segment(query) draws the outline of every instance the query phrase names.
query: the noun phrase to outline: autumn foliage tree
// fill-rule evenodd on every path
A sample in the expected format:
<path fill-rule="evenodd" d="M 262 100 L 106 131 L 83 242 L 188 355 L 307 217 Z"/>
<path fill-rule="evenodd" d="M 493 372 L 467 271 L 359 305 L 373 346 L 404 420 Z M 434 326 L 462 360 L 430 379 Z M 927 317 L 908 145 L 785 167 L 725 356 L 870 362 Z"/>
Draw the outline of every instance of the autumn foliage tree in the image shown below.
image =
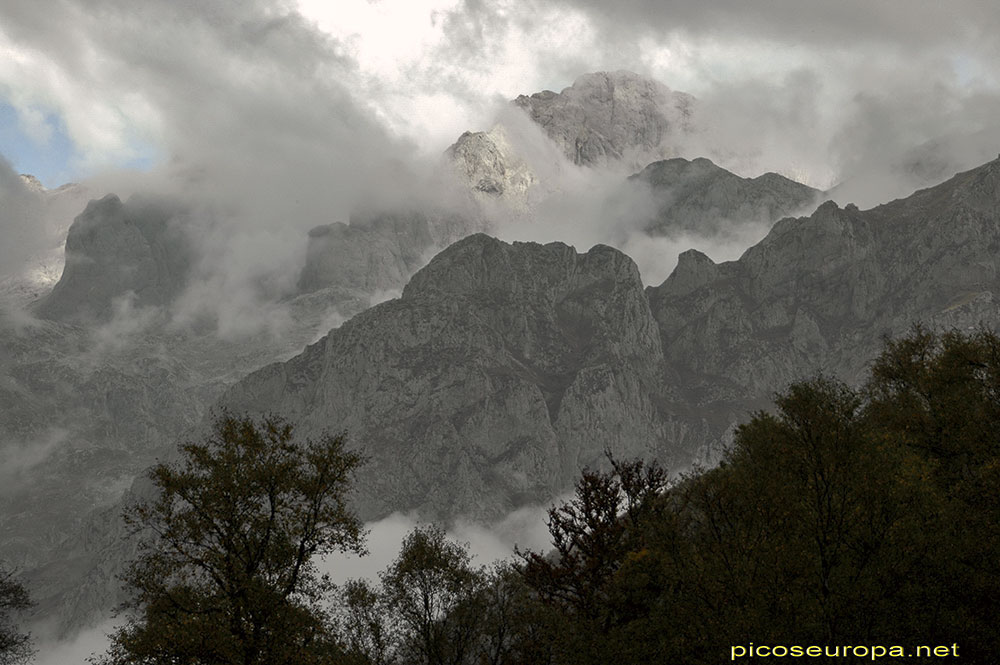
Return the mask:
<path fill-rule="evenodd" d="M 145 537 L 140 555 L 123 578 L 133 595 L 128 621 L 112 635 L 112 646 L 101 663 L 221 663 L 247 665 L 331 663 L 338 653 L 322 601 L 332 586 L 317 570 L 315 558 L 333 551 L 363 551 L 362 525 L 346 505 L 352 474 L 363 460 L 345 448 L 345 437 L 325 435 L 316 440 L 297 441 L 291 425 L 276 416 L 260 420 L 223 414 L 215 420 L 212 433 L 204 442 L 183 444 L 181 465 L 158 464 L 148 474 L 159 493 L 154 500 L 135 505 L 125 515 L 137 534 Z"/>

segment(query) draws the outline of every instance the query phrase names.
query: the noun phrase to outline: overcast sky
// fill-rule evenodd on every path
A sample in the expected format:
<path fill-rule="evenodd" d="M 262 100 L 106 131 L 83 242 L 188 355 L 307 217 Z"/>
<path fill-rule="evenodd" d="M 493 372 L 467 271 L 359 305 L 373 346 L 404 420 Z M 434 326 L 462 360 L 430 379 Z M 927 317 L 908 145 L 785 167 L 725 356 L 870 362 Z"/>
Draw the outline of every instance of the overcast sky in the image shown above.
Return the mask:
<path fill-rule="evenodd" d="M 998 85 L 1000 6 L 996 2 L 901 0 L 787 0 L 741 1 L 581 0 L 511 2 L 482 0 L 280 0 L 223 1 L 167 0 L 5 0 L 0 8 L 0 149 L 19 171 L 36 171 L 49 187 L 109 166 L 149 168 L 165 162 L 238 166 L 249 162 L 271 173 L 318 171 L 341 180 L 383 167 L 382 160 L 440 151 L 465 129 L 485 129 L 501 100 L 546 88 L 561 90 L 583 72 L 624 68 L 655 77 L 671 87 L 709 98 L 726 98 L 747 117 L 747 127 L 780 121 L 813 140 L 811 159 L 796 154 L 807 177 L 831 177 L 846 158 L 833 139 L 861 151 L 870 146 L 872 132 L 894 134 L 885 140 L 921 140 L 988 122 Z"/>
<path fill-rule="evenodd" d="M 444 150 L 465 130 L 488 130 L 511 98 L 545 89 L 560 91 L 585 72 L 627 69 L 696 96 L 701 133 L 683 148 L 688 158 L 708 155 L 745 177 L 773 170 L 824 190 L 846 180 L 836 200 L 866 207 L 913 191 L 915 182 L 898 179 L 894 166 L 905 159 L 942 178 L 997 156 L 1000 142 L 1000 4 L 991 1 L 869 0 L 706 0 L 696 3 L 676 0 L 277 0 L 5 0 L 0 3 L 0 140 L 0 182 L 18 172 L 35 174 L 50 188 L 68 181 L 88 181 L 92 196 L 162 188 L 200 202 L 233 223 L 195 230 L 210 266 L 204 295 L 255 317 L 255 285 L 276 275 L 291 285 L 301 266 L 306 230 L 320 224 L 346 220 L 359 205 L 410 206 L 442 199 L 441 189 L 425 185 Z M 670 271 L 679 250 L 695 245 L 717 260 L 735 258 L 753 238 L 718 247 L 717 239 L 672 238 L 665 247 L 625 247 L 654 282 Z M 26 242 L 7 254 L 26 256 L 50 239 L 21 224 L 25 207 L 15 200 L 15 214 L 0 217 L 2 235 Z M 594 242 L 607 242 L 604 219 L 549 226 L 583 252 Z M 938 141 L 931 153 L 911 153 L 929 141 Z M 516 239 L 549 240 L 532 233 Z M 640 253 L 657 268 L 648 271 Z"/>

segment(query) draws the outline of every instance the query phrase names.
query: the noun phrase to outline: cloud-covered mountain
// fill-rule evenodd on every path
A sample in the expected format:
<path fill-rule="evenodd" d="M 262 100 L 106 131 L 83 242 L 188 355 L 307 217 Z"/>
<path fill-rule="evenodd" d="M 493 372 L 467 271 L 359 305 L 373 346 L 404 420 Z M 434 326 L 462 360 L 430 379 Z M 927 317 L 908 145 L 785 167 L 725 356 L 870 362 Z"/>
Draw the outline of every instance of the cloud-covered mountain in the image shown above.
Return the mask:
<path fill-rule="evenodd" d="M 625 144 L 586 121 L 575 126 L 602 147 L 593 163 L 573 164 L 542 125 L 512 123 L 461 137 L 447 154 L 472 193 L 453 206 L 355 213 L 347 223 L 332 221 L 300 235 L 301 260 L 283 290 L 260 280 L 257 301 L 276 327 L 231 337 L 183 316 L 193 286 L 212 292 L 204 273 L 214 264 L 200 219 L 177 199 L 109 196 L 91 203 L 67 233 L 65 270 L 57 287 L 35 305 L 42 321 L 9 312 L 0 334 L 8 500 L 0 525 L 9 549 L 38 585 L 41 611 L 60 613 L 63 628 L 79 627 L 116 602 L 113 577 L 124 556 L 114 501 L 145 464 L 199 429 L 210 406 L 285 413 L 308 434 L 345 426 L 372 457 L 359 483 L 358 506 L 368 519 L 407 509 L 432 517 L 493 519 L 525 503 L 544 502 L 569 486 L 582 465 L 598 463 L 605 446 L 622 455 L 656 456 L 676 469 L 716 461 L 732 425 L 769 401 L 772 391 L 817 369 L 854 379 L 878 348 L 880 334 L 902 332 L 914 321 L 963 326 L 998 322 L 995 251 L 1000 244 L 996 161 L 908 198 L 866 211 L 826 203 L 810 216 L 784 219 L 736 261 L 717 263 L 700 251 L 685 252 L 665 283 L 644 287 L 636 261 L 601 243 L 583 254 L 567 244 L 502 242 L 472 231 L 508 231 L 497 211 L 476 205 L 534 191 L 542 195 L 534 225 L 559 218 L 568 230 L 590 224 L 606 238 L 629 236 L 638 247 L 679 234 L 721 235 L 756 224 L 763 235 L 779 217 L 809 209 L 820 193 L 774 173 L 743 179 L 705 159 L 661 158 L 627 179 L 608 162 L 651 145 L 660 125 L 639 113 L 640 138 Z M 549 102 L 547 118 L 578 122 L 572 111 L 592 97 L 563 91 L 567 102 Z M 644 104 L 648 96 L 611 94 L 616 119 L 633 118 L 619 104 Z M 559 198 L 541 186 L 561 169 L 572 175 Z M 402 296 L 367 310 L 370 303 L 402 290 Z M 526 135 L 545 141 L 524 153 Z M 586 192 L 598 180 L 611 186 Z M 44 520 L 32 506 L 47 506 Z M 556 169 L 537 168 L 555 158 Z"/>
<path fill-rule="evenodd" d="M 560 148 L 569 161 L 578 165 L 598 166 L 624 162 L 632 169 L 659 158 L 673 156 L 677 151 L 675 145 L 687 130 L 695 99 L 687 94 L 670 90 L 667 86 L 627 71 L 586 73 L 560 93 L 547 90 L 517 97 L 514 103 L 528 114 Z"/>
<path fill-rule="evenodd" d="M 716 264 L 698 252 L 683 253 L 674 272 L 662 285 L 648 289 L 650 305 L 661 331 L 665 354 L 675 369 L 703 387 L 705 400 L 760 398 L 817 369 L 852 380 L 859 378 L 881 344 L 882 336 L 903 334 L 914 322 L 965 329 L 982 324 L 994 327 L 1000 324 L 1000 309 L 995 296 L 1000 288 L 1000 264 L 996 261 L 1000 240 L 1000 160 L 996 160 L 902 199 L 864 211 L 852 205 L 841 208 L 831 201 L 823 204 L 809 217 L 783 219 L 761 242 L 749 249 L 738 261 Z"/>
<path fill-rule="evenodd" d="M 665 439 L 659 402 L 669 393 L 657 368 L 663 364 L 659 338 L 635 264 L 619 251 L 600 245 L 581 255 L 565 244 L 504 243 L 479 233 L 448 247 L 410 280 L 400 298 L 375 307 L 353 318 L 293 359 L 255 372 L 226 392 L 221 404 L 235 411 L 274 411 L 288 417 L 306 433 L 317 433 L 333 423 L 350 431 L 353 440 L 371 457 L 358 479 L 358 504 L 365 519 L 379 518 L 399 509 L 447 519 L 463 515 L 494 519 L 525 503 L 544 501 L 569 483 L 580 465 L 596 463 L 606 445 L 619 452 L 633 452 L 636 441 L 644 441 L 647 453 L 668 457 L 672 451 L 657 447 Z"/>
<path fill-rule="evenodd" d="M 964 326 L 1000 322 L 994 298 L 1000 276 L 994 253 L 1000 242 L 1000 160 L 959 175 L 938 186 L 866 212 L 827 202 L 809 217 L 786 218 L 738 260 L 717 265 L 699 252 L 687 252 L 664 284 L 643 290 L 634 263 L 618 251 L 599 245 L 582 256 L 566 245 L 506 244 L 478 234 L 449 247 L 413 277 L 400 298 L 359 315 L 296 358 L 253 373 L 228 391 L 223 403 L 236 410 L 279 410 L 311 431 L 335 422 L 347 427 L 375 457 L 361 489 L 366 515 L 380 516 L 396 508 L 419 508 L 437 516 L 496 511 L 563 490 L 582 464 L 597 463 L 603 445 L 621 454 L 654 455 L 678 464 L 711 457 L 732 419 L 767 401 L 772 392 L 819 369 L 853 381 L 877 350 L 881 335 L 902 333 L 914 322 Z"/>
<path fill-rule="evenodd" d="M 753 223 L 770 225 L 783 217 L 800 212 L 816 203 L 823 193 L 817 190 L 775 173 L 768 173 L 752 178 L 743 178 L 722 168 L 705 158 L 687 159 L 676 158 L 653 162 L 629 180 L 646 185 L 654 202 L 655 212 L 646 229 L 650 235 L 661 235 L 679 231 L 686 231 L 706 234 L 723 233 L 745 224 Z"/>

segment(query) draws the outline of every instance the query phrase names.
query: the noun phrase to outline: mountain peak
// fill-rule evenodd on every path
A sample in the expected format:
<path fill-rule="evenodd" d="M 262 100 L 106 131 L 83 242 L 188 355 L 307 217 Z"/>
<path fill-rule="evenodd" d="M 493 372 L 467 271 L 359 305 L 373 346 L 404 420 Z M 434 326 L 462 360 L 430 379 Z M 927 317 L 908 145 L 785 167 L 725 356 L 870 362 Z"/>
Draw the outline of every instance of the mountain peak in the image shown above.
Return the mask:
<path fill-rule="evenodd" d="M 531 242 L 516 242 L 509 244 L 479 232 L 451 245 L 432 259 L 430 263 L 415 274 L 402 293 L 404 299 L 430 294 L 449 293 L 453 294 L 488 293 L 492 296 L 517 298 L 544 285 L 589 283 L 601 281 L 626 284 L 641 289 L 641 281 L 637 266 L 630 258 L 618 250 L 604 245 L 596 245 L 585 254 L 578 254 L 574 248 L 561 242 L 554 242 L 543 245 Z"/>
<path fill-rule="evenodd" d="M 193 250 L 180 229 L 169 223 L 179 212 L 175 207 L 164 202 L 134 197 L 124 204 L 116 194 L 109 194 L 98 200 L 91 200 L 81 214 L 76 217 L 68 232 L 65 247 L 66 260 L 62 276 L 51 292 L 39 302 L 37 311 L 41 317 L 67 321 L 104 320 L 112 314 L 115 300 L 133 294 L 137 306 L 166 304 L 183 289 L 193 257 Z"/>
<path fill-rule="evenodd" d="M 20 174 L 19 176 L 22 182 L 27 189 L 33 192 L 43 193 L 49 190 L 34 176 L 30 174 Z"/>
<path fill-rule="evenodd" d="M 568 159 L 576 164 L 594 166 L 628 159 L 644 165 L 656 156 L 663 157 L 671 152 L 670 137 L 686 131 L 694 99 L 689 95 L 673 91 L 663 84 L 627 71 L 585 73 L 558 94 L 550 91 L 516 97 L 514 104 L 523 109 L 560 147 Z"/>

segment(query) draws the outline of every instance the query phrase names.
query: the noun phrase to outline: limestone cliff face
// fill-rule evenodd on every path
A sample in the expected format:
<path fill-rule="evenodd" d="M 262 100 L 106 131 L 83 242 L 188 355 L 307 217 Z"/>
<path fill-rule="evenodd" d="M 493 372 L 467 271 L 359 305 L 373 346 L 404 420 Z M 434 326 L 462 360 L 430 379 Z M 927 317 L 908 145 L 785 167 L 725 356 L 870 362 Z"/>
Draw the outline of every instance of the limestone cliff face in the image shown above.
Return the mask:
<path fill-rule="evenodd" d="M 852 381 L 862 378 L 867 362 L 878 353 L 883 335 L 903 335 L 915 321 L 938 327 L 967 329 L 982 324 L 995 328 L 1000 322 L 1000 311 L 995 296 L 1000 286 L 1000 161 L 995 161 L 904 199 L 863 211 L 826 202 L 809 217 L 785 219 L 737 261 L 717 265 L 697 253 L 683 253 L 674 272 L 661 286 L 647 289 L 651 307 L 660 327 L 667 362 L 676 372 L 698 377 L 703 401 L 754 400 L 818 370 Z"/>
<path fill-rule="evenodd" d="M 634 263 L 618 251 L 599 245 L 582 255 L 564 244 L 505 243 L 477 234 L 451 245 L 410 278 L 401 297 L 362 312 L 287 361 L 270 364 L 230 386 L 218 403 L 237 412 L 278 412 L 290 418 L 304 435 L 347 428 L 355 445 L 372 457 L 358 479 L 357 507 L 366 519 L 413 508 L 429 518 L 494 518 L 528 502 L 546 501 L 570 487 L 581 466 L 598 462 L 605 447 L 625 456 L 659 457 L 672 469 L 717 462 L 734 425 L 758 408 L 767 408 L 774 392 L 819 370 L 855 382 L 878 351 L 882 333 L 901 334 L 917 320 L 938 327 L 1000 326 L 1000 261 L 1000 162 L 992 162 L 908 198 L 864 211 L 827 202 L 808 217 L 784 219 L 737 261 L 717 264 L 698 251 L 685 252 L 665 283 L 644 290 Z M 205 369 L 196 377 L 183 374 L 197 362 L 139 364 L 138 359 L 120 359 L 122 379 L 72 380 L 69 388 L 114 414 L 100 426 L 138 436 L 126 423 L 164 433 L 178 430 L 169 414 L 193 414 L 209 403 Z M 115 574 L 128 552 L 104 512 L 86 522 L 68 542 L 42 534 L 66 562 L 48 561 L 37 573 L 75 626 L 114 603 Z M 36 423 L 56 407 L 16 401 L 30 392 L 32 376 L 49 385 L 59 382 L 68 360 L 31 355 L 52 352 L 62 341 L 32 342 L 59 331 L 48 323 L 0 357 L 19 372 L 3 388 L 20 421 Z M 50 481 L 93 458 L 74 451 Z M 24 505 L 13 513 L 22 529 L 34 513 Z M 68 402 L 79 413 L 102 413 L 95 404 Z M 163 423 L 138 418 L 157 409 Z M 125 368 L 146 373 L 131 382 Z M 160 380 L 163 389 L 141 392 Z"/>
<path fill-rule="evenodd" d="M 533 128 L 525 128 L 519 119 L 506 117 L 487 132 L 465 132 L 445 153 L 445 158 L 478 203 L 490 210 L 499 203 L 505 207 L 505 213 L 519 215 L 528 212 L 537 199 L 558 188 L 553 175 L 570 163 L 578 166 L 607 168 L 624 175 L 641 169 L 652 161 L 675 156 L 679 137 L 690 130 L 690 116 L 695 98 L 630 72 L 619 71 L 585 74 L 560 93 L 545 91 L 517 97 L 511 104 L 524 112 Z"/>
<path fill-rule="evenodd" d="M 453 163 L 461 178 L 468 182 L 477 197 L 505 197 L 510 200 L 519 201 L 526 200 L 528 190 L 536 183 L 537 178 L 512 146 L 503 125 L 498 125 L 487 132 L 466 132 L 445 152 L 445 156 Z"/>
<path fill-rule="evenodd" d="M 474 515 L 483 518 L 498 516 L 525 502 L 548 500 L 554 489 L 567 487 L 582 465 L 597 463 L 605 446 L 621 453 L 670 453 L 658 405 L 664 394 L 660 342 L 634 263 L 618 251 L 599 245 L 582 256 L 566 245 L 508 244 L 476 234 L 449 247 L 412 278 L 400 299 L 384 303 L 355 317 L 287 363 L 270 365 L 229 389 L 221 403 L 234 410 L 274 410 L 290 418 L 310 434 L 332 425 L 346 429 L 371 458 L 359 481 L 359 509 L 369 519 L 396 510 L 419 509 L 428 516 Z"/>
<path fill-rule="evenodd" d="M 704 158 L 693 159 L 673 158 L 652 163 L 631 178 L 633 182 L 646 184 L 650 189 L 657 204 L 656 217 L 649 223 L 648 230 L 653 236 L 676 230 L 696 231 L 707 234 L 724 232 L 729 228 L 750 223 L 763 223 L 770 224 L 787 215 L 801 212 L 818 201 L 822 192 L 774 173 L 769 173 L 753 178 L 744 178 L 736 175 Z"/>
<path fill-rule="evenodd" d="M 657 158 L 672 156 L 671 137 L 687 130 L 694 98 L 689 95 L 671 90 L 662 84 L 625 71 L 589 73 L 578 78 L 573 85 L 559 93 L 545 91 L 517 98 L 514 103 L 525 110 L 561 148 L 570 162 L 581 165 L 600 165 L 615 161 L 630 161 L 634 167 L 639 167 Z"/>
<path fill-rule="evenodd" d="M 41 317 L 65 321 L 105 320 L 111 316 L 116 298 L 134 297 L 133 305 L 138 307 L 167 304 L 184 289 L 193 258 L 191 248 L 181 229 L 171 222 L 179 212 L 170 206 L 153 200 L 131 199 L 125 204 L 116 195 L 110 194 L 99 200 L 90 202 L 82 214 L 75 219 L 67 235 L 65 249 L 66 258 L 62 276 L 51 292 L 38 303 L 36 310 Z"/>
<path fill-rule="evenodd" d="M 422 215 L 383 215 L 365 224 L 351 224 L 337 223 L 316 227 L 309 232 L 306 262 L 299 279 L 298 286 L 300 292 L 307 293 L 331 286 L 354 289 L 366 293 L 402 288 L 411 274 L 427 261 L 427 252 L 435 245 L 426 218 Z"/>

